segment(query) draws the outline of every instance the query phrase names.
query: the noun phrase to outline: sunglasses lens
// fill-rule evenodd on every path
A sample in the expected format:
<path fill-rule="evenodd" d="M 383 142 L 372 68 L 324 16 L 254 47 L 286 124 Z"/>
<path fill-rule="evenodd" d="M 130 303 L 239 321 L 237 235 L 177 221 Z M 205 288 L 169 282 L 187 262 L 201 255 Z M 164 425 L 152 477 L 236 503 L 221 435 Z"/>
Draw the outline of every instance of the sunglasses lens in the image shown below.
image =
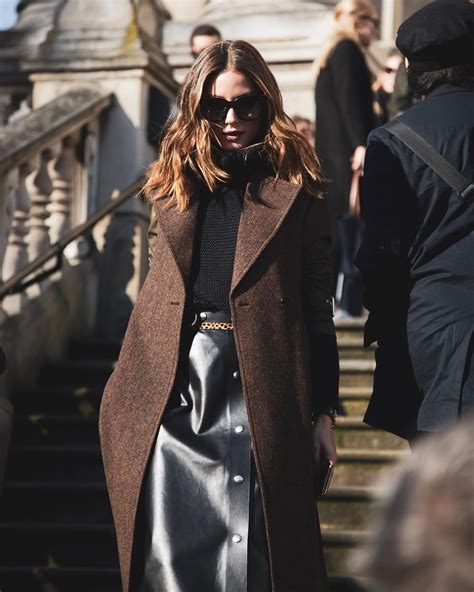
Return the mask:
<path fill-rule="evenodd" d="M 225 119 L 227 113 L 230 108 L 234 109 L 239 119 L 246 121 L 252 121 L 260 118 L 262 114 L 264 105 L 264 100 L 262 96 L 258 95 L 241 96 L 234 101 L 228 102 L 223 99 L 211 97 L 203 99 L 201 102 L 200 111 L 202 116 L 209 121 L 215 123 L 219 122 Z"/>
<path fill-rule="evenodd" d="M 224 119 L 226 114 L 227 109 L 227 105 L 226 101 L 221 99 L 215 98 L 209 98 L 202 101 L 200 110 L 203 117 L 209 121 L 214 122 L 218 122 Z"/>
<path fill-rule="evenodd" d="M 258 119 L 262 116 L 263 106 L 263 97 L 259 96 L 250 96 L 246 97 L 241 97 L 235 101 L 235 109 L 238 117 L 242 120 L 249 121 Z"/>

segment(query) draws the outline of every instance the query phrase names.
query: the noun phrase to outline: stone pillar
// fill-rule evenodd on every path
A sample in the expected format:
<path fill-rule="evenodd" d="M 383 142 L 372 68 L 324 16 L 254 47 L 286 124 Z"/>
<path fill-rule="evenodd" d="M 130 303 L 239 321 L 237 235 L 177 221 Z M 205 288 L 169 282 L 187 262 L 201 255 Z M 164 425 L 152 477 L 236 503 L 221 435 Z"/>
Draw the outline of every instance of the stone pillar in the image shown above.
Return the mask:
<path fill-rule="evenodd" d="M 255 45 L 263 55 L 276 77 L 283 94 L 285 111 L 290 115 L 300 114 L 314 120 L 314 62 L 331 31 L 334 2 L 292 0 L 207 0 L 199 17 L 195 20 L 169 21 L 164 26 L 163 46 L 176 79 L 182 81 L 192 62 L 188 46 L 189 35 L 197 23 L 208 22 L 216 26 L 221 32 L 224 39 L 244 39 Z"/>
<path fill-rule="evenodd" d="M 381 23 L 381 39 L 388 43 L 394 40 L 399 25 L 403 19 L 403 10 L 404 8 L 402 0 L 382 0 Z"/>
<path fill-rule="evenodd" d="M 0 31 L 0 126 L 6 124 L 11 116 L 23 105 L 28 102 L 31 91 L 31 85 L 27 71 L 22 66 L 23 61 L 36 52 L 53 27 L 57 11 L 64 0 L 22 0 L 18 6 L 19 18 L 11 29 L 4 31 Z"/>
<path fill-rule="evenodd" d="M 85 200 L 92 211 L 109 201 L 115 190 L 123 190 L 145 172 L 148 165 L 154 158 L 156 148 L 151 139 L 166 118 L 178 88 L 161 47 L 161 32 L 163 24 L 170 15 L 154 0 L 67 0 L 57 10 L 54 28 L 39 46 L 35 55 L 28 57 L 24 64 L 33 82 L 32 108 L 37 109 L 76 85 L 99 85 L 114 92 L 114 103 L 104 116 L 99 129 L 84 131 L 84 158 L 93 158 L 95 165 L 94 194 L 89 194 Z M 137 199 L 130 199 L 111 220 L 108 227 L 103 227 L 104 239 L 98 241 L 102 248 L 98 311 L 98 333 L 105 337 L 121 337 L 131 309 L 147 271 L 147 243 L 148 207 Z M 58 188 L 52 194 L 52 210 L 57 220 L 66 204 Z M 75 212 L 82 218 L 91 212 Z M 67 183 L 72 174 L 67 171 Z"/>

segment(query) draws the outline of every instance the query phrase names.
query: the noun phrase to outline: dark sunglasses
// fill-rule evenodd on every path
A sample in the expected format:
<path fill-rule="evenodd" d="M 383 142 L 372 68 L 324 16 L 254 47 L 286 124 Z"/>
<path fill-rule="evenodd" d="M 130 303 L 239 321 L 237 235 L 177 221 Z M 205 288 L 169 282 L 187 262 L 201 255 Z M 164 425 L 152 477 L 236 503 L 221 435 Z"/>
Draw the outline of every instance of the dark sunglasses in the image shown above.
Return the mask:
<path fill-rule="evenodd" d="M 207 97 L 202 99 L 200 103 L 200 112 L 203 118 L 211 122 L 216 123 L 222 121 L 226 118 L 228 111 L 232 108 L 240 120 L 247 121 L 253 121 L 259 119 L 265 110 L 266 100 L 263 95 L 255 94 L 251 95 L 243 95 L 231 101 L 216 97 Z"/>

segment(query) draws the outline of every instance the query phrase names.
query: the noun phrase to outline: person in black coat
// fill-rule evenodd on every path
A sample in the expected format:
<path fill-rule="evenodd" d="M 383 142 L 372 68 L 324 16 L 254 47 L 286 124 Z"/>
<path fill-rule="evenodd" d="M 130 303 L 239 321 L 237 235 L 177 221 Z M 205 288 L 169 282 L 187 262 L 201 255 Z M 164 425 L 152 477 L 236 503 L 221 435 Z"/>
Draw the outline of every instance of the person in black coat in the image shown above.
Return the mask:
<path fill-rule="evenodd" d="M 362 171 L 367 138 L 375 123 L 371 75 L 363 52 L 378 35 L 378 18 L 374 6 L 368 0 L 344 0 L 336 6 L 334 16 L 334 32 L 327 46 L 323 50 L 318 66 L 319 70 L 315 89 L 316 115 L 315 147 L 327 182 L 327 200 L 332 220 L 336 231 L 335 284 L 339 273 L 345 274 L 340 305 L 344 316 L 358 316 L 362 311 L 362 293 L 358 271 L 354 265 L 358 228 L 357 219 L 347 217 L 352 179 L 355 171 Z"/>
<path fill-rule="evenodd" d="M 383 126 L 370 134 L 362 186 L 362 209 L 366 232 L 356 260 L 366 287 L 365 303 L 370 312 L 365 329 L 365 344 L 379 343 L 373 393 L 365 418 L 366 423 L 410 439 L 420 432 L 438 431 L 474 408 L 474 203 L 468 204 L 422 160 L 398 138 Z M 408 74 L 410 85 L 415 95 L 423 100 L 397 118 L 416 131 L 463 175 L 474 184 L 474 5 L 466 0 L 443 0 L 427 5 L 404 23 L 399 29 L 397 45 L 409 61 Z"/>

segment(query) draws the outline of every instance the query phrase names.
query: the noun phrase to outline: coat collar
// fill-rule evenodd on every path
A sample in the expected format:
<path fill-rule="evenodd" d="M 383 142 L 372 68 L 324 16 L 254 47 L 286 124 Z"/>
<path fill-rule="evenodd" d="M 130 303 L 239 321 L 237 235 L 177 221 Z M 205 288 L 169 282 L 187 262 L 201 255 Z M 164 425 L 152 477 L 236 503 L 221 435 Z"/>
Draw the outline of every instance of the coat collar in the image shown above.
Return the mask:
<path fill-rule="evenodd" d="M 238 232 L 231 289 L 232 293 L 279 228 L 301 189 L 301 185 L 295 185 L 282 180 L 276 180 L 271 177 L 253 179 L 247 186 Z M 173 208 L 169 208 L 167 200 L 159 200 L 155 207 L 158 223 L 171 249 L 185 287 L 187 286 L 190 274 L 199 200 L 195 199 L 188 210 L 182 213 L 178 212 Z"/>
<path fill-rule="evenodd" d="M 450 84 L 442 84 L 436 88 L 428 95 L 426 100 L 430 99 L 437 96 L 449 93 L 466 92 L 474 92 L 474 86 L 464 87 L 455 86 Z"/>

